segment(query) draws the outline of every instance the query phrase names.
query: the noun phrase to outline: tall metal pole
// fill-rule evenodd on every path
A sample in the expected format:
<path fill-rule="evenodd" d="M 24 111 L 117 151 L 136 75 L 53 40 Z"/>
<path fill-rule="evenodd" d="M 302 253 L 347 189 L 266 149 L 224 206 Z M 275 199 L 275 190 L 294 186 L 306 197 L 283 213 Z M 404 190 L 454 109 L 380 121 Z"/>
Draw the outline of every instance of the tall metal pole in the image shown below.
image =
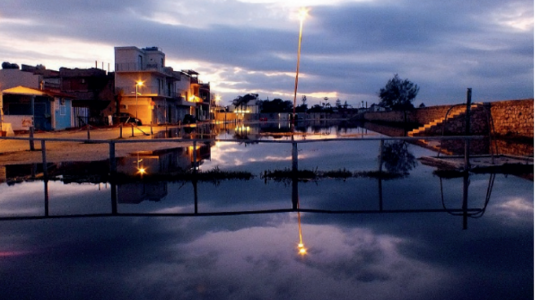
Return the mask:
<path fill-rule="evenodd" d="M 138 83 L 136 82 L 135 88 L 136 104 L 136 114 L 135 116 L 137 120 L 138 117 L 138 113 L 137 115 L 138 109 Z"/>
<path fill-rule="evenodd" d="M 296 97 L 298 85 L 298 81 L 300 62 L 300 57 L 301 49 L 302 35 L 304 16 L 303 14 L 301 17 L 300 15 L 300 22 L 299 39 L 298 43 L 297 62 L 296 73 L 294 90 L 293 109 L 293 122 L 291 123 L 295 123 L 296 111 Z"/>
<path fill-rule="evenodd" d="M 465 125 L 465 136 L 469 136 L 471 131 L 470 127 L 470 112 L 472 93 L 472 89 L 468 87 L 467 92 L 466 108 Z M 465 139 L 465 171 L 468 171 L 470 168 L 469 155 L 470 157 L 470 141 L 469 139 Z"/>

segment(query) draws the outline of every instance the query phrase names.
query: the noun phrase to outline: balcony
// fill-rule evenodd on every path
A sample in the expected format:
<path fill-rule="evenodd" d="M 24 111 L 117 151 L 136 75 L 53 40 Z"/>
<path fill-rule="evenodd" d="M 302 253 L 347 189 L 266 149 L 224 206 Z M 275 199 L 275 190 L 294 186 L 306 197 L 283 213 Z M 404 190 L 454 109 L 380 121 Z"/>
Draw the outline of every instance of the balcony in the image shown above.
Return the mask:
<path fill-rule="evenodd" d="M 153 71 L 164 72 L 164 68 L 158 64 L 156 63 L 152 63 L 144 64 L 143 68 L 141 69 L 140 69 L 138 64 L 134 62 L 130 63 L 116 63 L 115 66 L 115 71 L 118 72 L 126 72 L 147 71 Z"/>
<path fill-rule="evenodd" d="M 160 89 L 157 85 L 151 86 L 144 85 L 143 87 L 137 89 L 138 95 L 139 96 L 150 96 L 173 97 L 177 97 L 177 93 L 173 91 L 169 91 Z M 116 86 L 116 91 L 122 90 L 124 94 L 124 96 L 130 96 L 134 97 L 136 92 L 136 88 L 135 85 L 131 85 L 133 86 Z"/>

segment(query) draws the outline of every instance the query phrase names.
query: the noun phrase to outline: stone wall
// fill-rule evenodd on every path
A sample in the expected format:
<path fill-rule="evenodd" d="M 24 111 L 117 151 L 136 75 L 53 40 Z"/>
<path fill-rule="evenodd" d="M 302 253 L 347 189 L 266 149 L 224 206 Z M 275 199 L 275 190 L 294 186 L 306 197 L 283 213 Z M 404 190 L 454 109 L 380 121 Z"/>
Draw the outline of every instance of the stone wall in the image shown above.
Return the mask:
<path fill-rule="evenodd" d="M 497 135 L 511 137 L 529 137 L 533 138 L 534 132 L 534 99 L 528 99 L 524 100 L 508 101 L 491 102 L 491 110 L 494 127 L 494 130 Z"/>
<path fill-rule="evenodd" d="M 495 134 L 499 136 L 526 138 L 533 138 L 534 121 L 533 117 L 534 111 L 534 99 L 526 99 L 522 100 L 510 100 L 486 103 L 480 108 L 471 112 L 471 123 L 472 133 L 484 133 L 488 132 L 488 110 L 490 110 Z M 409 129 L 414 129 L 437 119 L 444 117 L 452 105 L 443 105 L 415 109 L 411 111 L 367 112 L 362 116 L 364 120 L 374 122 L 379 122 L 395 124 L 398 123 L 407 123 Z M 446 130 L 448 134 L 460 134 L 464 133 L 464 117 L 461 116 L 447 122 Z M 457 106 L 462 106 L 465 104 L 458 104 Z M 439 134 L 438 131 L 432 134 Z"/>

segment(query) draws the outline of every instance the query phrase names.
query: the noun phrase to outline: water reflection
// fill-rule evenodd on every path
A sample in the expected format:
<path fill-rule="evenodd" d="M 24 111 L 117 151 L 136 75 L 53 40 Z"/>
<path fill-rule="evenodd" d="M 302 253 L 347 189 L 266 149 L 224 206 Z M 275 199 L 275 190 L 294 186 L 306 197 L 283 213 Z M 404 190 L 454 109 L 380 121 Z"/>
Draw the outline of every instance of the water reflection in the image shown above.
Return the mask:
<path fill-rule="evenodd" d="M 257 177 L 248 181 L 224 180 L 218 184 L 200 180 L 150 180 L 154 170 L 169 172 L 166 176 L 187 168 L 192 174 L 203 152 L 197 146 L 159 155 L 138 153 L 124 160 L 124 171 L 134 172 L 140 159 L 149 164 L 148 175 L 131 182 L 108 181 L 100 186 L 82 181 L 74 170 L 98 178 L 108 172 L 106 161 L 84 166 L 79 164 L 50 165 L 50 177 L 70 165 L 70 184 L 55 180 L 25 181 L 14 185 L 0 184 L 0 202 L 2 237 L 0 248 L 2 267 L 0 288 L 5 298 L 37 299 L 47 290 L 47 296 L 54 299 L 87 297 L 87 290 L 103 291 L 96 298 L 163 299 L 302 299 L 427 299 L 431 295 L 439 300 L 472 298 L 497 299 L 533 299 L 533 183 L 513 176 L 463 173 L 458 176 L 444 176 L 422 163 L 412 169 L 409 176 L 393 180 L 370 177 L 350 177 L 345 180 L 326 178 L 307 182 L 291 178 L 291 182 L 264 181 Z M 298 147 L 299 168 L 319 166 L 324 169 L 354 166 L 370 160 L 365 169 L 377 169 L 378 140 L 365 145 L 342 142 L 329 145 L 309 143 Z M 246 147 L 233 145 L 244 164 L 240 167 L 254 169 L 255 174 L 273 167 L 273 161 L 258 165 L 252 158 L 265 158 L 264 146 Z M 286 159 L 279 164 L 289 168 L 292 149 L 286 144 L 273 143 L 265 146 Z M 42 172 L 37 166 L 7 167 L 7 173 L 38 178 Z M 214 157 L 220 157 L 224 146 L 202 145 L 213 148 L 201 167 L 211 169 Z M 429 151 L 408 145 L 408 151 L 415 156 L 428 155 Z M 233 161 L 225 157 L 217 162 L 225 170 L 235 167 Z M 307 249 L 305 256 L 300 255 L 300 244 Z M 466 219 L 469 230 L 461 231 Z M 47 219 L 43 220 L 18 221 L 22 219 Z"/>
<path fill-rule="evenodd" d="M 386 142 L 382 148 L 382 160 L 388 172 L 396 174 L 408 175 L 410 170 L 412 170 L 417 164 L 415 156 L 408 150 L 408 143 L 405 141 L 398 141 L 394 142 Z"/>
<path fill-rule="evenodd" d="M 166 216 L 202 216 L 258 214 L 292 212 L 296 212 L 298 216 L 298 222 L 301 223 L 301 213 L 356 214 L 437 213 L 445 213 L 463 217 L 463 230 L 468 228 L 468 218 L 478 218 L 483 215 L 490 200 L 495 174 L 491 174 L 484 202 L 476 197 L 468 197 L 469 180 L 470 176 L 467 172 L 463 174 L 461 185 L 456 182 L 455 186 L 459 186 L 462 191 L 462 198 L 458 201 L 447 201 L 448 195 L 444 196 L 443 178 L 440 178 L 440 199 L 434 199 L 437 203 L 436 208 L 426 208 L 418 207 L 418 203 L 397 208 L 394 199 L 386 199 L 391 208 L 385 209 L 385 200 L 383 194 L 383 178 L 376 178 L 378 189 L 376 207 L 364 209 L 336 208 L 301 208 L 299 194 L 301 189 L 307 189 L 312 182 L 302 182 L 296 177 L 292 178 L 291 189 L 287 199 L 291 199 L 290 205 L 284 205 L 271 209 L 258 209 L 253 205 L 242 204 L 240 210 L 230 210 L 225 207 L 218 210 L 208 206 L 206 211 L 199 209 L 199 204 L 204 201 L 199 195 L 199 180 L 194 177 L 190 180 L 170 182 L 164 181 L 152 181 L 140 180 L 135 182 L 121 183 L 110 182 L 111 211 L 109 215 Z M 169 192 L 168 184 L 183 186 L 191 182 L 194 197 L 190 200 L 195 210 L 191 211 L 171 212 L 144 211 L 136 213 L 123 212 L 120 205 L 140 204 L 145 201 L 159 202 L 167 196 Z M 86 217 L 95 216 L 95 214 L 87 214 L 82 211 L 72 214 L 64 215 L 58 214 L 50 215 L 49 205 L 50 201 L 48 180 L 44 179 L 44 211 L 43 215 L 23 216 L 11 215 L 0 219 L 29 219 L 75 217 Z M 218 188 L 224 190 L 233 186 L 232 180 L 224 183 L 218 183 Z M 301 228 L 299 224 L 299 247 L 304 249 Z M 106 213 L 101 213 L 96 216 L 108 215 Z M 454 193 L 453 200 L 458 194 Z M 449 178 L 450 181 L 457 180 Z"/>

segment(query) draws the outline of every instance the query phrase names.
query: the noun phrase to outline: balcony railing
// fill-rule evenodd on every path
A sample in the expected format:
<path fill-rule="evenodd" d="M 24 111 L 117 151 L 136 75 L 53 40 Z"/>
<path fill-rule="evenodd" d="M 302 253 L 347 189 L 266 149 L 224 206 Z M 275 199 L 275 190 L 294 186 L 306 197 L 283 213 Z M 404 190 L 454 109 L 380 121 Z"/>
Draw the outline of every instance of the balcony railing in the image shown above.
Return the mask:
<path fill-rule="evenodd" d="M 164 72 L 164 68 L 158 64 L 156 63 L 144 64 L 141 69 L 138 64 L 139 63 L 116 63 L 115 66 L 115 71 L 118 72 L 124 72 L 145 71 L 153 71 Z"/>
<path fill-rule="evenodd" d="M 139 97 L 146 95 L 155 95 L 164 97 L 168 97 L 177 98 L 181 95 L 175 91 L 167 91 L 169 90 L 159 88 L 157 85 L 151 86 L 145 85 L 140 88 L 138 86 L 137 92 Z M 135 84 L 131 86 L 117 86 L 116 91 L 122 90 L 125 96 L 135 96 L 136 92 Z"/>

